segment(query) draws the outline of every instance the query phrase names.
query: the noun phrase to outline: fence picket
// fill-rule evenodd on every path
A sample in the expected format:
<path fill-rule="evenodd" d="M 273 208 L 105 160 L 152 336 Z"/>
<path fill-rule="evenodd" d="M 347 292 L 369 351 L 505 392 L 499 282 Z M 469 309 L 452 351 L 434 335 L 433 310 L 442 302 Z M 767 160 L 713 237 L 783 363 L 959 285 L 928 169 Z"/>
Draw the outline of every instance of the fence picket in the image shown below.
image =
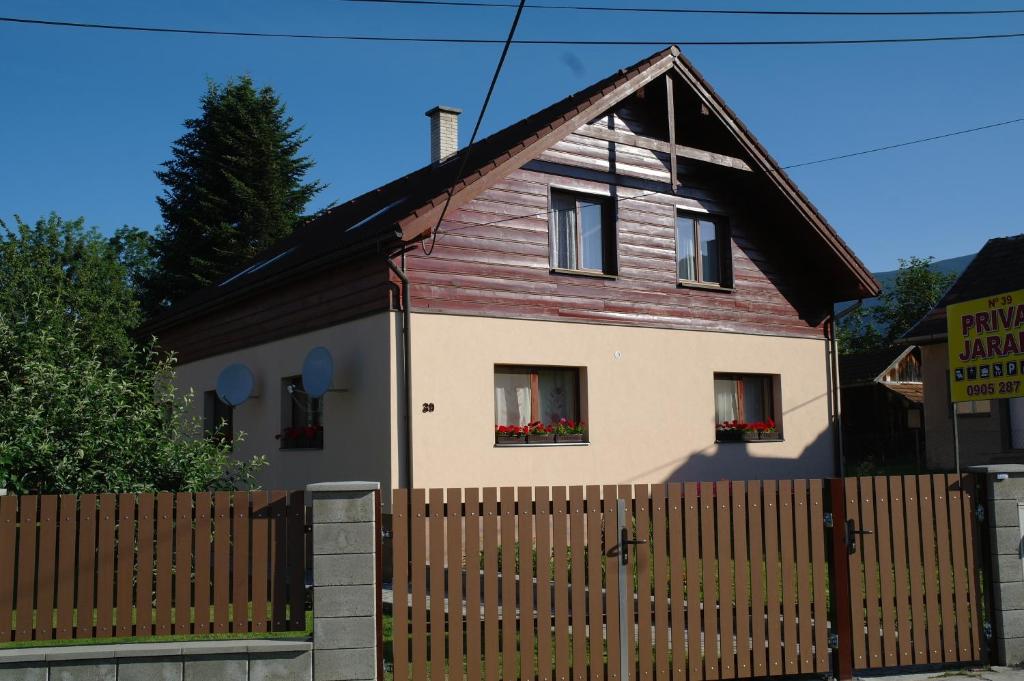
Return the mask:
<path fill-rule="evenodd" d="M 585 537 L 585 506 L 582 486 L 571 486 L 569 490 L 570 509 L 569 514 L 569 526 L 571 554 L 570 576 L 572 641 L 573 645 L 573 680 L 584 681 L 588 674 L 586 574 Z"/>
<path fill-rule="evenodd" d="M 966 558 L 968 574 L 968 593 L 970 608 L 972 655 L 974 660 L 983 659 L 980 622 L 982 609 L 979 601 L 982 592 L 978 567 L 982 564 L 981 543 L 978 539 L 978 518 L 975 512 L 975 506 L 978 502 L 976 483 L 976 476 L 966 475 L 960 480 L 964 490 L 964 502 L 962 506 L 963 522 L 965 530 Z"/>
<path fill-rule="evenodd" d="M 758 481 L 749 481 L 747 485 L 747 513 L 749 528 L 749 547 L 751 559 L 750 577 L 751 581 L 751 631 L 752 665 L 753 676 L 764 676 L 768 674 L 765 598 L 765 574 L 763 568 L 766 564 L 762 517 L 763 495 L 762 484 Z"/>
<path fill-rule="evenodd" d="M 935 510 L 933 504 L 933 497 L 931 476 L 921 474 L 918 478 L 918 495 L 920 510 L 921 532 L 921 545 L 923 557 L 923 576 L 926 610 L 928 650 L 928 661 L 932 663 L 943 662 L 943 648 L 940 636 L 940 611 L 938 593 L 937 567 L 935 550 L 936 544 L 934 524 Z"/>
<path fill-rule="evenodd" d="M 447 629 L 449 633 L 448 644 L 449 648 L 448 661 L 448 681 L 462 681 L 464 669 L 462 630 L 463 632 L 462 608 L 450 604 L 463 600 L 463 584 L 462 516 L 461 489 L 453 488 L 446 491 L 447 501 L 447 590 L 450 607 L 447 608 Z"/>
<path fill-rule="evenodd" d="M 414 681 L 422 681 L 426 678 L 427 666 L 426 571 L 427 562 L 425 490 L 415 489 L 411 493 L 410 522 L 412 581 L 411 621 L 412 641 L 412 668 Z"/>
<path fill-rule="evenodd" d="M 720 664 L 718 620 L 718 613 L 715 605 L 720 601 L 716 582 L 718 557 L 715 541 L 715 512 L 714 487 L 712 483 L 702 482 L 699 484 L 700 498 L 701 565 L 704 607 L 703 611 L 704 619 L 704 670 L 706 679 L 715 680 L 720 677 Z"/>
<path fill-rule="evenodd" d="M 953 662 L 958 660 L 955 629 L 955 615 L 953 575 L 951 552 L 950 548 L 949 499 L 946 487 L 946 477 L 942 475 L 932 475 L 933 497 L 936 522 L 935 527 L 937 558 L 940 588 L 942 653 L 944 662 Z"/>
<path fill-rule="evenodd" d="M 625 638 L 624 644 L 629 656 L 627 662 L 631 680 L 637 678 L 636 641 L 635 619 L 636 615 L 636 592 L 632 579 L 627 577 L 627 584 L 618 583 L 618 588 L 626 590 L 625 598 L 626 608 L 624 620 L 627 626 L 626 630 L 619 635 Z M 647 536 L 638 534 L 635 529 L 636 517 L 633 509 L 634 503 L 633 488 L 626 484 L 620 484 L 617 490 L 617 498 L 624 501 L 625 516 L 624 523 L 631 537 L 643 539 Z M 622 549 L 630 551 L 630 565 L 627 569 L 627 575 L 631 575 L 634 569 L 638 569 L 640 548 L 643 544 L 629 546 Z"/>
<path fill-rule="evenodd" d="M 635 505 L 636 531 L 637 539 L 644 542 L 636 546 L 637 602 L 636 606 L 637 622 L 637 640 L 639 681 L 652 681 L 652 638 L 651 633 L 652 619 L 651 600 L 652 596 L 650 552 L 651 510 L 651 496 L 647 485 L 636 485 L 634 489 Z"/>
<path fill-rule="evenodd" d="M 602 554 L 605 565 L 605 608 L 607 663 L 607 670 L 605 676 L 609 681 L 619 681 L 621 656 L 620 636 L 626 636 L 625 632 L 620 632 L 619 603 L 619 561 L 622 555 L 619 551 L 628 550 L 628 546 L 620 546 L 620 538 L 617 532 L 618 517 L 617 500 L 617 488 L 613 485 L 607 485 L 602 488 L 604 530 L 602 534 L 603 539 Z"/>
<path fill-rule="evenodd" d="M 667 503 L 667 487 L 663 484 L 651 486 L 651 511 L 653 530 L 651 550 L 654 567 L 654 668 L 657 681 L 669 681 L 669 651 L 668 638 L 669 628 L 667 574 L 668 550 L 668 534 L 666 529 Z"/>
<path fill-rule="evenodd" d="M 15 586 L 15 560 L 16 552 L 10 548 L 0 552 L 0 643 L 5 643 L 10 641 L 15 633 L 12 629 L 12 616 L 15 598 L 14 590 Z M 0 501 L 0 546 L 12 547 L 16 546 L 17 536 L 17 498 L 13 496 L 1 496 Z"/>
<path fill-rule="evenodd" d="M 865 535 L 857 535 L 858 550 L 849 556 L 849 563 L 851 602 L 853 664 L 856 669 L 869 668 L 870 660 L 868 655 L 865 622 L 865 607 L 864 564 L 861 538 Z M 857 478 L 848 478 L 844 481 L 846 502 L 846 517 L 853 522 L 858 529 L 862 529 L 858 484 Z"/>
<path fill-rule="evenodd" d="M 168 635 L 172 633 L 172 550 L 174 538 L 173 533 L 173 494 L 169 492 L 161 492 L 157 494 L 156 573 L 156 634 L 161 635 Z"/>
<path fill-rule="evenodd" d="M 251 492 L 252 513 L 251 526 L 252 537 L 250 570 L 252 575 L 251 596 L 251 631 L 262 633 L 267 632 L 268 608 L 269 536 L 270 532 L 269 497 L 266 491 Z"/>
<path fill-rule="evenodd" d="M 434 488 L 428 491 L 428 534 L 427 532 L 429 570 L 428 574 L 429 614 L 428 630 L 429 636 L 430 676 L 432 680 L 444 679 L 445 673 L 445 627 L 444 554 L 445 550 L 444 505 L 444 489 Z"/>
<path fill-rule="evenodd" d="M 500 599 L 502 615 L 510 613 L 512 625 L 501 627 L 502 640 L 501 649 L 502 677 L 506 681 L 515 681 L 517 673 L 516 611 L 516 526 L 515 490 L 511 487 L 501 487 L 500 492 L 500 513 L 499 518 L 501 551 L 499 564 L 500 578 Z"/>
<path fill-rule="evenodd" d="M 798 674 L 800 657 L 797 648 L 797 617 L 794 568 L 795 564 L 793 510 L 793 481 L 783 480 L 778 483 L 778 504 L 780 555 L 782 584 L 782 619 L 783 631 L 782 642 L 785 661 L 784 668 L 787 674 Z"/>
<path fill-rule="evenodd" d="M 232 613 L 231 632 L 236 633 L 244 633 L 250 631 L 248 611 L 250 590 L 250 580 L 249 567 L 251 522 L 250 511 L 250 496 L 243 492 L 235 492 L 232 496 L 232 550 L 231 576 L 232 582 Z"/>
<path fill-rule="evenodd" d="M 533 504 L 531 487 L 520 487 L 516 492 L 518 500 L 518 521 L 517 534 L 519 550 L 519 630 L 520 668 L 519 678 L 524 680 L 536 678 L 534 672 L 534 603 L 533 599 L 534 585 L 533 550 L 534 546 L 533 521 Z M 545 586 L 538 580 L 537 589 Z"/>
<path fill-rule="evenodd" d="M 194 566 L 194 606 L 193 625 L 195 634 L 206 634 L 210 632 L 211 605 L 211 563 L 212 501 L 210 492 L 196 493 L 194 500 L 195 529 Z M 272 547 L 276 549 L 277 543 L 273 542 Z"/>
<path fill-rule="evenodd" d="M 815 672 L 827 673 L 829 669 L 829 655 L 827 640 L 828 605 L 826 595 L 826 550 L 824 525 L 825 515 L 823 484 L 822 480 L 811 480 L 810 485 L 810 512 L 812 573 L 813 584 Z"/>
<path fill-rule="evenodd" d="M 538 487 L 535 493 L 536 498 L 535 529 L 537 558 L 536 563 L 537 590 L 536 599 L 537 677 L 539 681 L 552 681 L 552 618 L 551 529 L 550 489 L 546 487 Z"/>
<path fill-rule="evenodd" d="M 799 669 L 802 674 L 814 673 L 813 640 L 811 607 L 812 609 L 811 590 L 810 524 L 807 488 L 807 480 L 797 479 L 793 486 L 793 509 L 796 564 L 799 656 Z"/>
<path fill-rule="evenodd" d="M 751 565 L 747 542 L 746 485 L 743 481 L 731 482 L 732 530 L 734 546 L 736 618 L 735 619 L 736 639 L 736 678 L 749 678 L 752 674 L 750 630 L 750 618 L 751 614 L 749 592 L 750 585 L 749 574 Z"/>
<path fill-rule="evenodd" d="M 19 526 L 17 548 L 18 555 L 17 570 L 16 632 L 15 641 L 28 641 L 33 639 L 33 621 L 35 585 L 38 508 L 38 496 L 25 496 L 19 497 Z"/>
<path fill-rule="evenodd" d="M 117 567 L 115 584 L 116 611 L 115 616 L 116 636 L 131 636 L 133 627 L 133 589 L 135 578 L 136 545 L 135 540 L 135 496 L 131 494 L 119 494 L 117 498 Z"/>
<path fill-rule="evenodd" d="M 213 633 L 228 633 L 230 625 L 230 612 L 229 608 L 231 571 L 230 560 L 231 514 L 231 494 L 227 492 L 214 492 L 214 548 L 213 588 L 214 600 Z M 291 527 L 289 527 L 289 540 L 291 540 Z"/>
<path fill-rule="evenodd" d="M 903 476 L 908 569 L 909 573 L 910 611 L 914 659 L 914 664 L 926 664 L 929 659 L 929 648 L 925 612 L 924 581 L 922 562 L 921 531 L 918 480 L 917 476 Z"/>
<path fill-rule="evenodd" d="M 481 511 L 479 489 L 466 489 L 465 500 L 466 545 L 465 552 L 466 574 L 466 669 L 467 681 L 481 681 L 481 648 L 481 594 L 482 578 L 480 545 L 481 533 L 480 519 Z"/>
<path fill-rule="evenodd" d="M 174 607 L 174 632 L 178 635 L 187 635 L 191 630 L 191 606 L 193 601 L 191 592 L 192 560 L 192 540 L 193 536 L 192 521 L 192 494 L 179 492 L 175 496 L 176 513 L 174 534 L 175 540 L 174 556 L 175 566 Z"/>
<path fill-rule="evenodd" d="M 721 678 L 726 679 L 735 678 L 736 669 L 734 617 L 734 577 L 733 572 L 734 560 L 732 552 L 731 525 L 730 483 L 726 481 L 715 482 L 718 571 L 719 596 L 720 662 Z"/>
<path fill-rule="evenodd" d="M 684 619 L 685 584 L 684 573 L 684 559 L 683 500 L 682 496 L 683 488 L 681 483 L 668 483 L 667 490 L 666 510 L 668 518 L 668 574 L 669 584 L 668 593 L 671 658 L 671 681 L 685 681 L 687 665 L 684 653 L 686 649 Z"/>
<path fill-rule="evenodd" d="M 288 548 L 288 590 L 289 630 L 304 630 L 306 625 L 305 610 L 305 566 L 311 562 L 307 548 L 313 542 L 307 542 L 306 511 L 309 507 L 305 506 L 303 490 L 294 490 L 289 493 L 288 502 L 287 542 Z"/>
<path fill-rule="evenodd" d="M 395 681 L 409 681 L 409 615 L 408 600 L 409 596 L 408 585 L 409 554 L 408 517 L 409 504 L 408 489 L 394 489 L 392 495 L 393 565 L 393 645 L 392 649 L 393 663 L 393 677 Z"/>
<path fill-rule="evenodd" d="M 35 640 L 51 640 L 53 636 L 53 626 L 57 548 L 57 497 L 53 495 L 40 496 L 38 552 L 38 567 L 36 581 L 36 607 Z"/>
<path fill-rule="evenodd" d="M 77 505 L 76 495 L 60 495 L 59 504 L 59 544 L 57 562 L 57 618 L 56 639 L 71 639 L 74 634 L 74 606 L 76 563 Z M 4 608 L 0 607 L 0 622 L 5 622 L 2 612 Z M 0 590 L 3 590 L 3 576 L 0 574 Z M 3 641 L 3 628 L 0 628 L 0 641 Z M 0 531 L 0 545 L 4 545 L 2 534 Z M 0 511 L 0 524 L 2 524 L 2 511 Z M 10 621 L 9 615 L 6 622 Z M 0 567 L 0 573 L 4 572 Z"/>
<path fill-rule="evenodd" d="M 888 479 L 892 531 L 893 559 L 895 582 L 895 612 L 897 632 L 898 663 L 905 666 L 913 663 L 913 652 L 910 615 L 911 609 L 909 591 L 909 561 L 907 555 L 907 531 L 904 510 L 905 499 L 902 478 L 891 475 Z"/>
<path fill-rule="evenodd" d="M 138 528 L 137 580 L 135 593 L 136 611 L 136 635 L 143 637 L 152 635 L 153 627 L 153 576 L 154 542 L 155 498 L 153 494 L 140 494 L 137 502 Z"/>
<path fill-rule="evenodd" d="M 569 578 L 567 537 L 568 533 L 567 498 L 567 488 L 562 486 L 552 488 L 553 512 L 553 530 L 552 537 L 553 559 L 553 579 L 555 590 L 555 680 L 560 681 L 568 681 L 572 651 L 569 633 Z"/>
<path fill-rule="evenodd" d="M 871 481 L 874 487 L 876 522 L 874 541 L 876 545 L 878 563 L 881 606 L 883 666 L 894 666 L 898 664 L 898 658 L 896 642 L 895 593 L 894 572 L 891 539 L 891 503 L 888 491 L 887 479 L 882 476 L 875 476 Z"/>
<path fill-rule="evenodd" d="M 489 681 L 497 681 L 499 677 L 499 636 L 500 632 L 498 617 L 499 586 L 498 581 L 498 519 L 497 492 L 496 488 L 484 488 L 483 493 L 483 566 L 484 646 L 485 678 Z"/>
<path fill-rule="evenodd" d="M 287 592 L 287 492 L 278 490 L 270 492 L 270 545 L 271 549 L 270 568 L 271 631 L 283 631 L 288 629 L 287 616 L 288 597 Z M 197 495 L 196 505 L 197 521 L 198 526 L 201 507 L 209 510 L 209 497 L 204 501 L 201 495 Z M 209 591 L 205 590 L 207 608 L 209 612 Z M 206 548 L 206 560 L 209 561 L 210 547 Z M 207 536 L 198 532 L 197 536 Z"/>
<path fill-rule="evenodd" d="M 966 559 L 964 543 L 964 532 L 962 510 L 964 496 L 961 491 L 961 480 L 954 474 L 947 474 L 946 479 L 947 495 L 949 502 L 950 542 L 951 547 L 955 594 L 955 604 L 956 636 L 958 647 L 958 659 L 962 661 L 972 660 L 968 609 Z"/>
<path fill-rule="evenodd" d="M 700 507 L 699 488 L 696 482 L 686 482 L 684 486 L 683 506 L 685 535 L 687 598 L 686 606 L 687 612 L 687 663 L 689 679 L 693 680 L 704 678 L 703 659 L 701 652 L 701 617 L 703 596 L 701 582 L 700 555 Z"/>

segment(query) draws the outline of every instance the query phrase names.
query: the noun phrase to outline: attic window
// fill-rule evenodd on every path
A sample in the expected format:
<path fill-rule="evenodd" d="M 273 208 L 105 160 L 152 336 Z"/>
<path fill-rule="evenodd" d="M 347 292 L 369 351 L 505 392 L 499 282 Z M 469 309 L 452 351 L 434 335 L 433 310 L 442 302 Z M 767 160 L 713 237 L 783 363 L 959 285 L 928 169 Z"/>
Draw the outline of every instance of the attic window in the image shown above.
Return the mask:
<path fill-rule="evenodd" d="M 253 273 L 266 267 L 282 258 L 296 249 L 292 247 L 270 258 L 259 261 L 255 263 L 235 274 L 220 282 L 219 286 L 225 286 L 235 280 Z"/>
<path fill-rule="evenodd" d="M 682 283 L 695 283 L 726 287 L 731 286 L 730 275 L 731 253 L 727 227 L 723 218 L 706 215 L 678 212 L 676 222 L 677 278 Z"/>
<path fill-rule="evenodd" d="M 615 271 L 614 223 L 611 203 L 608 197 L 551 190 L 551 266 L 554 270 L 612 275 Z"/>

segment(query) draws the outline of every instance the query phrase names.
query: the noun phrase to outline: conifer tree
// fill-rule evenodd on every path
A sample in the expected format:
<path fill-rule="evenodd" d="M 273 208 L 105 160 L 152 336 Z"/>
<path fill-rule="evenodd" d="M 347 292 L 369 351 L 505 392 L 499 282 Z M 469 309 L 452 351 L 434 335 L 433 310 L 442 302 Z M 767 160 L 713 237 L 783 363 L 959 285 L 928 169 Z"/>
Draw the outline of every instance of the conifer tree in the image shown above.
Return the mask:
<path fill-rule="evenodd" d="M 155 245 L 156 267 L 146 286 L 146 308 L 151 313 L 177 301 L 239 269 L 250 258 L 293 231 L 310 199 L 325 187 L 319 181 L 305 182 L 305 176 L 315 163 L 300 152 L 307 139 L 293 121 L 271 87 L 256 88 L 247 75 L 221 85 L 211 82 L 201 101 L 201 115 L 185 121 L 186 133 L 173 144 L 171 157 L 156 174 L 166 188 L 157 200 L 165 223 L 159 228 Z"/>

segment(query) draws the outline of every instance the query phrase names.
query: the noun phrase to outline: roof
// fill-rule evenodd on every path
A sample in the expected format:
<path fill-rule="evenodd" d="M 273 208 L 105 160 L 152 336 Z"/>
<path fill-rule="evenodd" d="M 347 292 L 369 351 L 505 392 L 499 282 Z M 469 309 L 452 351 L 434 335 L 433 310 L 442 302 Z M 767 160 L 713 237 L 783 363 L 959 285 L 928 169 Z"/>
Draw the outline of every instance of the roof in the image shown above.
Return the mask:
<path fill-rule="evenodd" d="M 946 339 L 947 330 L 945 309 L 948 305 L 986 297 L 1014 290 L 1024 289 L 1024 234 L 990 239 L 978 253 L 931 311 L 901 337 L 901 341 L 910 343 L 941 342 Z"/>
<path fill-rule="evenodd" d="M 578 92 L 473 144 L 438 164 L 430 164 L 367 193 L 318 214 L 273 247 L 258 256 L 241 271 L 179 303 L 146 324 L 142 331 L 149 334 L 295 277 L 305 276 L 370 250 L 389 255 L 430 233 L 451 190 L 451 209 L 457 208 L 548 148 L 571 131 L 599 115 L 652 80 L 672 70 L 687 81 L 752 158 L 756 170 L 760 170 L 796 208 L 842 266 L 834 279 L 835 289 L 852 292 L 851 297 L 871 297 L 880 291 L 873 276 L 752 134 L 674 45 L 611 75 Z M 455 177 L 466 153 L 470 155 L 461 178 Z"/>
<path fill-rule="evenodd" d="M 840 384 L 844 387 L 848 387 L 876 382 L 895 365 L 899 363 L 906 355 L 913 351 L 913 346 L 890 346 L 882 349 L 849 354 L 840 356 L 839 361 Z"/>
<path fill-rule="evenodd" d="M 917 404 L 923 404 L 923 383 L 880 383 L 887 389 L 897 394 L 911 402 Z"/>

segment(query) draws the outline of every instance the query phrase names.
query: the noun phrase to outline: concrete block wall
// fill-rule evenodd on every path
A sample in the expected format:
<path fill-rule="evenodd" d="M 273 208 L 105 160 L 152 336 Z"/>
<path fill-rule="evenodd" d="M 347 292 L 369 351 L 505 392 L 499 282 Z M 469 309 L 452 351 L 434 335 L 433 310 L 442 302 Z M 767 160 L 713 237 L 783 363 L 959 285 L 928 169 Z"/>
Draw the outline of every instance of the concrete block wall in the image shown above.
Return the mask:
<path fill-rule="evenodd" d="M 318 483 L 307 487 L 313 498 L 313 525 L 314 681 L 378 681 L 378 662 L 377 579 L 377 546 L 380 530 L 377 525 L 379 483 Z"/>
<path fill-rule="evenodd" d="M 0 681 L 164 681 L 306 681 L 311 678 L 313 647 L 309 641 L 240 640 L 69 646 L 0 650 Z"/>
<path fill-rule="evenodd" d="M 1024 663 L 1024 562 L 1022 558 L 1022 534 L 1019 505 L 1024 503 L 1024 465 L 1015 464 L 970 467 L 971 472 L 981 473 L 986 476 L 987 497 L 986 522 L 989 531 L 991 583 L 993 610 L 991 617 L 997 662 L 1004 665 L 1016 665 Z"/>

